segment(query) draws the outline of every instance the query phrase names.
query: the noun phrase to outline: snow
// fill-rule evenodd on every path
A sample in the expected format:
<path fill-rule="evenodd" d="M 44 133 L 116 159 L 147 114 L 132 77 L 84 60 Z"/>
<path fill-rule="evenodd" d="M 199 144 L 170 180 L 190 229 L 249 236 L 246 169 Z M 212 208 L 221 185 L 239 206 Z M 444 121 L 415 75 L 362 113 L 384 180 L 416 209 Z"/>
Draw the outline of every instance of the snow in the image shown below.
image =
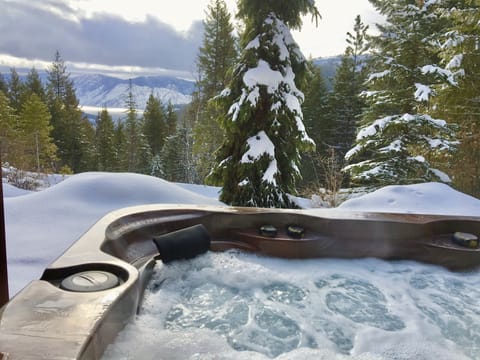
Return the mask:
<path fill-rule="evenodd" d="M 446 69 L 450 70 L 455 68 L 459 68 L 461 66 L 463 59 L 463 54 L 458 54 L 454 56 L 453 56 L 449 63 L 447 64 Z"/>
<path fill-rule="evenodd" d="M 125 106 L 125 97 L 129 90 L 129 86 L 128 81 L 122 79 L 100 75 L 81 75 L 73 78 L 77 91 L 77 95 L 80 104 L 87 109 L 93 107 L 101 109 L 106 106 L 109 110 L 112 108 L 120 108 Z M 193 81 L 189 79 L 171 78 L 159 76 L 148 76 L 132 79 L 132 89 L 137 105 L 140 110 L 144 109 L 150 94 L 152 94 L 160 99 L 163 104 L 171 103 L 175 105 L 186 104 L 191 102 L 191 93 L 193 90 Z"/>
<path fill-rule="evenodd" d="M 438 74 L 441 76 L 445 77 L 445 78 L 451 85 L 456 86 L 457 84 L 455 77 L 461 75 L 461 71 L 453 73 L 450 70 L 441 68 L 436 65 L 426 65 L 421 68 L 421 72 L 424 74 Z"/>
<path fill-rule="evenodd" d="M 386 70 L 381 72 L 371 74 L 368 78 L 366 82 L 370 82 L 370 81 L 385 77 L 386 76 L 390 74 L 390 70 Z"/>
<path fill-rule="evenodd" d="M 264 131 L 261 131 L 254 136 L 250 137 L 247 141 L 248 147 L 248 151 L 242 156 L 241 163 L 253 163 L 261 157 L 265 155 L 269 156 L 271 160 L 268 167 L 263 175 L 262 180 L 272 184 L 276 185 L 275 175 L 277 174 L 278 170 L 277 165 L 277 161 L 275 158 L 275 147 L 273 143 L 268 136 Z M 239 186 L 244 186 L 248 184 L 248 180 L 245 179 L 240 182 Z"/>
<path fill-rule="evenodd" d="M 428 101 L 433 92 L 433 91 L 429 86 L 418 83 L 415 83 L 416 91 L 414 95 L 414 96 L 416 100 L 421 102 L 426 101 Z"/>
<path fill-rule="evenodd" d="M 450 177 L 447 174 L 440 170 L 431 168 L 433 169 L 430 169 L 440 180 L 441 181 L 445 183 L 451 183 L 452 181 Z"/>
<path fill-rule="evenodd" d="M 5 198 L 5 206 L 7 237 L 7 249 L 11 295 L 15 294 L 30 281 L 41 276 L 44 268 L 62 253 L 90 227 L 104 215 L 116 209 L 134 205 L 158 203 L 176 203 L 222 205 L 214 188 L 204 189 L 191 186 L 173 184 L 157 178 L 142 175 L 126 173 L 115 174 L 111 173 L 83 173 L 71 177 L 60 183 L 45 190 L 20 196 Z M 8 195 L 13 193 L 7 186 Z"/>
<path fill-rule="evenodd" d="M 251 49 L 258 49 L 260 45 L 260 40 L 258 36 L 257 37 L 253 39 L 253 40 L 249 42 L 245 48 L 246 50 Z"/>
<path fill-rule="evenodd" d="M 25 195 L 32 193 L 32 191 L 31 191 L 20 189 L 7 183 L 3 183 L 3 194 L 4 198 L 15 197 Z"/>
<path fill-rule="evenodd" d="M 277 161 L 278 160 L 274 159 L 269 163 L 269 165 L 262 178 L 263 181 L 269 183 L 273 184 L 274 186 L 278 185 L 276 184 L 275 175 L 276 175 L 278 171 L 278 166 Z"/>
<path fill-rule="evenodd" d="M 262 130 L 254 136 L 250 137 L 247 141 L 248 146 L 249 150 L 244 154 L 241 160 L 241 163 L 252 163 L 259 158 L 265 154 L 272 158 L 276 157 L 275 156 L 275 148 L 273 142 L 269 138 L 267 134 Z"/>
<path fill-rule="evenodd" d="M 437 127 L 442 128 L 447 125 L 446 121 L 439 119 L 435 119 L 430 116 L 425 114 L 413 115 L 406 113 L 401 116 L 389 116 L 375 120 L 372 124 L 361 129 L 357 135 L 357 140 L 361 140 L 367 137 L 374 136 L 377 132 L 381 131 L 388 125 L 392 122 L 395 123 L 406 123 L 418 120 L 423 120 L 427 121 Z"/>
<path fill-rule="evenodd" d="M 173 285 L 176 275 L 180 276 L 178 287 L 186 286 L 186 277 L 194 277 L 193 286 L 206 286 L 206 292 L 221 286 L 216 309 L 220 312 L 231 303 L 223 303 L 223 288 L 238 287 L 250 291 L 252 286 L 261 286 L 253 293 L 262 297 L 263 290 L 282 283 L 293 283 L 308 290 L 303 293 L 313 295 L 319 292 L 317 287 L 309 287 L 319 275 L 333 282 L 327 291 L 349 291 L 337 286 L 339 276 L 347 276 L 361 284 L 369 282 L 379 287 L 388 300 L 391 313 L 406 319 L 407 331 L 383 333 L 371 326 L 364 326 L 357 323 L 347 324 L 344 317 L 332 316 L 329 309 L 319 310 L 310 306 L 324 306 L 323 299 L 301 308 L 310 310 L 311 315 L 301 316 L 295 299 L 282 305 L 271 298 L 264 299 L 266 306 L 273 310 L 279 307 L 293 313 L 296 322 L 303 329 L 310 328 L 311 320 L 318 315 L 330 317 L 333 322 L 341 321 L 338 327 L 355 338 L 355 347 L 349 355 L 339 355 L 328 342 L 318 349 L 300 348 L 279 358 L 309 359 L 317 359 L 323 353 L 325 359 L 388 359 L 400 338 L 409 343 L 437 328 L 429 324 L 429 331 L 415 330 L 429 323 L 420 312 L 412 319 L 404 301 L 410 292 L 409 278 L 416 279 L 420 276 L 433 277 L 438 284 L 455 275 L 441 269 L 408 262 L 392 263 L 375 260 L 340 260 L 336 259 L 293 261 L 254 257 L 254 255 L 225 253 L 227 254 L 208 254 L 190 262 L 181 262 L 168 268 L 162 267 Z M 149 176 L 126 173 L 84 173 L 69 177 L 64 181 L 39 192 L 18 191 L 8 184 L 4 184 L 10 293 L 11 297 L 29 282 L 40 277 L 44 269 L 97 221 L 110 211 L 133 205 L 158 203 L 169 204 L 224 205 L 218 201 L 219 188 L 192 184 L 176 184 Z M 190 351 L 197 353 L 206 349 L 214 354 L 220 349 L 231 356 L 226 358 L 267 359 L 255 352 L 234 352 L 224 339 L 209 331 L 196 333 L 188 329 L 173 332 L 171 339 L 167 329 L 158 329 L 158 325 L 182 294 L 175 286 L 172 297 L 165 297 L 168 286 L 162 292 L 152 291 L 146 299 L 142 315 L 119 336 L 119 344 L 107 350 L 106 359 L 131 359 L 141 357 L 147 359 L 158 358 L 158 350 L 178 346 L 178 353 L 184 355 Z M 389 186 L 345 202 L 333 211 L 360 211 L 449 215 L 480 216 L 480 200 L 461 193 L 444 184 L 428 183 L 404 186 Z M 369 356 L 369 351 L 376 353 L 371 338 L 372 331 L 388 338 L 389 344 L 384 348 L 385 356 Z M 450 348 L 449 353 L 441 345 L 447 341 L 438 333 L 435 338 L 444 357 L 421 357 L 427 359 L 467 358 L 458 356 L 461 347 Z M 457 281 L 465 292 L 470 281 L 463 275 Z M 307 208 L 311 203 L 305 199 L 294 198 L 296 203 Z M 455 342 L 459 344 L 474 339 L 469 334 Z M 140 347 L 131 353 L 132 341 Z M 210 316 L 212 310 L 206 309 L 202 316 Z M 194 296 L 192 300 L 202 301 L 207 298 Z M 415 347 L 407 358 L 415 358 Z M 351 331 L 352 326 L 359 329 L 356 334 Z M 370 303 L 364 310 L 374 309 Z M 425 348 L 421 354 L 431 354 Z M 459 310 L 468 305 L 458 304 Z M 341 310 L 341 303 L 333 307 Z M 222 286 L 217 281 L 228 281 Z M 361 301 L 372 301 L 368 296 Z M 154 281 L 161 281 L 155 274 Z M 257 276 L 250 276 L 253 270 Z M 189 358 L 196 358 L 193 352 Z"/>
<path fill-rule="evenodd" d="M 345 154 L 345 159 L 348 160 L 360 151 L 362 150 L 363 146 L 361 146 L 357 144 Z"/>
<path fill-rule="evenodd" d="M 393 152 L 393 151 L 397 152 L 401 151 L 404 147 L 403 142 L 400 140 L 395 140 L 387 146 L 378 150 L 381 152 L 386 153 Z"/>
<path fill-rule="evenodd" d="M 267 86 L 267 90 L 270 94 L 276 91 L 284 78 L 280 71 L 272 70 L 267 62 L 263 60 L 259 60 L 257 67 L 249 69 L 244 75 L 243 80 L 244 84 L 248 87 L 254 88 L 258 85 L 262 85 Z"/>
<path fill-rule="evenodd" d="M 418 214 L 428 214 L 462 216 L 480 216 L 480 200 L 457 191 L 445 184 L 437 183 L 422 183 L 424 184 L 404 185 L 401 186 L 397 185 L 387 186 L 374 192 L 355 199 L 347 200 L 339 206 L 339 209 L 345 210 Z"/>

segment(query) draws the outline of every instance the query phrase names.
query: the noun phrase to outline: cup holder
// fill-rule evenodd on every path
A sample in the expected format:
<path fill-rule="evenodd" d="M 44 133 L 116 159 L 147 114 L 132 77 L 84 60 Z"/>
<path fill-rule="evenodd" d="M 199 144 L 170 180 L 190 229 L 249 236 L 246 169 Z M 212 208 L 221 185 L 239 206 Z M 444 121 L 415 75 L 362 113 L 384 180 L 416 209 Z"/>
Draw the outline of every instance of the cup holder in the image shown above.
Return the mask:
<path fill-rule="evenodd" d="M 115 287 L 120 285 L 120 280 L 118 276 L 110 272 L 97 270 L 88 270 L 71 275 L 61 281 L 60 286 L 61 289 L 74 292 L 93 292 L 107 290 Z"/>
<path fill-rule="evenodd" d="M 59 288 L 66 291 L 82 293 L 104 291 L 114 288 L 124 283 L 129 277 L 127 270 L 119 266 L 103 263 L 88 263 L 66 268 L 47 269 L 41 279 L 49 282 Z"/>

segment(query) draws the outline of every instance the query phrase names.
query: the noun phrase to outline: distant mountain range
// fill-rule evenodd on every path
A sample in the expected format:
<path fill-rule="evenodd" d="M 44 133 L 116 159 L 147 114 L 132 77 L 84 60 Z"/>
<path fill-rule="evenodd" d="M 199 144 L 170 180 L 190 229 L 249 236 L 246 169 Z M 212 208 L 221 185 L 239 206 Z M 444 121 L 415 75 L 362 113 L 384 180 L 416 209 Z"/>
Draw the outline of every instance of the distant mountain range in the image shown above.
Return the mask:
<path fill-rule="evenodd" d="M 81 105 L 87 107 L 125 108 L 126 97 L 128 93 L 129 80 L 103 75 L 82 74 L 73 76 L 77 96 Z M 143 76 L 131 79 L 132 83 L 132 90 L 138 109 L 143 110 L 149 97 L 152 93 L 161 100 L 163 104 L 171 103 L 177 106 L 188 104 L 191 100 L 191 95 L 194 89 L 195 82 L 171 76 Z M 321 68 L 327 84 L 327 88 L 331 89 L 331 81 L 341 60 L 340 56 L 314 59 L 314 63 Z"/>
<path fill-rule="evenodd" d="M 329 91 L 333 89 L 333 78 L 335 77 L 336 71 L 340 64 L 342 60 L 342 56 L 333 56 L 331 57 L 317 58 L 313 60 L 314 64 L 320 67 L 322 76 L 324 77 L 326 86 Z"/>
<path fill-rule="evenodd" d="M 125 108 L 126 99 L 129 89 L 129 83 L 131 80 L 132 86 L 132 91 L 138 109 L 143 110 L 149 97 L 152 93 L 161 100 L 163 104 L 183 105 L 188 104 L 191 100 L 191 95 L 195 85 L 193 81 L 178 78 L 169 76 L 145 76 L 134 78 L 130 80 L 97 74 L 94 75 L 88 74 L 72 76 L 76 90 L 76 94 L 81 105 L 90 107 Z"/>
<path fill-rule="evenodd" d="M 71 77 L 74 82 L 77 97 L 84 111 L 90 118 L 94 119 L 102 108 L 106 107 L 115 118 L 125 116 L 126 99 L 130 80 L 132 84 L 132 90 L 138 111 L 143 111 L 151 93 L 161 100 L 163 104 L 171 103 L 178 108 L 190 103 L 195 85 L 194 81 L 172 76 L 144 76 L 127 79 L 98 74 L 72 74 Z M 316 58 L 313 62 L 321 68 L 326 81 L 327 89 L 331 89 L 331 81 L 341 60 L 340 56 Z M 9 76 L 9 69 L 0 68 L 2 73 L 8 82 Z M 22 78 L 31 69 L 17 69 Z M 46 71 L 39 71 L 42 81 L 46 82 Z"/>

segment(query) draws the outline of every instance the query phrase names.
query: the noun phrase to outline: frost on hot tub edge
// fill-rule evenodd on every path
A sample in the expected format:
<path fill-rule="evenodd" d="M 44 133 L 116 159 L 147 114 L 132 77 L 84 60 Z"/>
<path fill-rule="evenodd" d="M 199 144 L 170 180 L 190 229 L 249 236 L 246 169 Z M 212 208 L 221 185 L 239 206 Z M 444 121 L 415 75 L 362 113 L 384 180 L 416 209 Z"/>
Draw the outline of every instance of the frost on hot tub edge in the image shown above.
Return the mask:
<path fill-rule="evenodd" d="M 211 250 L 218 251 L 236 248 L 271 256 L 290 258 L 332 257 L 345 258 L 377 257 L 384 259 L 410 259 L 444 266 L 456 270 L 477 267 L 480 263 L 480 249 L 459 246 L 451 241 L 453 233 L 460 231 L 478 236 L 480 232 L 480 218 L 397 214 L 359 213 L 330 210 L 291 210 L 163 205 L 148 205 L 121 209 L 108 214 L 93 226 L 62 255 L 46 269 L 40 280 L 33 281 L 0 310 L 0 353 L 5 353 L 8 359 L 99 359 L 107 346 L 137 311 L 158 253 L 153 241 L 153 237 L 198 224 L 203 224 L 212 237 Z M 257 232 L 262 225 L 270 225 L 279 230 L 273 238 Z M 300 238 L 290 237 L 286 229 L 291 224 L 305 230 Z"/>

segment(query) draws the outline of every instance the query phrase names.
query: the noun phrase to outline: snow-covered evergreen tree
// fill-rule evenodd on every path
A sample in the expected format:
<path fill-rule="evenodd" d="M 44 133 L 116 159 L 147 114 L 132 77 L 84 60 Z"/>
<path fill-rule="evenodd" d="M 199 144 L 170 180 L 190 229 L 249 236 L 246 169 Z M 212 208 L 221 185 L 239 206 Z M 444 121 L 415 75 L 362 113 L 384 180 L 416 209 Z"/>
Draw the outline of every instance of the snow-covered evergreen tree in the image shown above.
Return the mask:
<path fill-rule="evenodd" d="M 377 186 L 435 181 L 449 182 L 450 178 L 444 173 L 432 166 L 431 162 L 439 154 L 451 151 L 454 144 L 452 131 L 445 120 L 432 118 L 431 98 L 436 95 L 436 90 L 440 84 L 454 81 L 449 72 L 440 67 L 438 55 L 439 49 L 438 35 L 446 24 L 435 11 L 438 1 L 408 0 L 369 0 L 386 18 L 386 24 L 377 26 L 381 34 L 373 38 L 374 54 L 374 71 L 367 79 L 368 89 L 365 93 L 368 106 L 363 116 L 364 125 L 357 134 L 355 146 L 345 155 L 351 164 L 344 169 L 350 173 L 352 183 Z"/>
<path fill-rule="evenodd" d="M 460 1 L 444 0 L 439 8 L 439 15 L 448 22 L 447 31 L 441 35 L 441 58 L 446 70 L 450 72 L 454 82 L 453 86 L 443 86 L 440 90 L 435 104 L 437 114 L 448 121 L 458 123 L 457 135 L 460 143 L 450 165 L 453 176 L 453 184 L 462 191 L 478 197 L 480 193 L 480 69 L 480 2 L 476 0 L 464 0 Z"/>
<path fill-rule="evenodd" d="M 316 17 L 318 13 L 313 0 L 271 0 L 265 1 L 242 0 L 238 1 L 239 17 L 245 21 L 245 29 L 243 34 L 241 59 L 235 68 L 230 86 L 223 91 L 219 97 L 226 110 L 220 121 L 226 133 L 224 142 L 217 155 L 217 163 L 210 177 L 218 184 L 222 185 L 221 200 L 232 205 L 266 207 L 293 207 L 287 194 L 295 193 L 296 182 L 300 175 L 299 170 L 300 152 L 308 148 L 314 148 L 314 144 L 305 131 L 301 106 L 304 96 L 298 88 L 306 67 L 306 61 L 292 37 L 289 28 L 301 28 L 301 15 L 311 13 Z"/>
<path fill-rule="evenodd" d="M 164 174 L 162 160 L 160 154 L 158 154 L 153 157 L 151 165 L 151 171 L 150 175 L 153 176 L 161 178 L 164 178 Z"/>
<path fill-rule="evenodd" d="M 195 170 L 195 164 L 193 160 L 192 153 L 193 138 L 190 130 L 184 127 L 180 127 L 174 135 L 167 137 L 165 144 L 160 155 L 163 176 L 166 180 L 174 182 L 196 183 L 197 178 Z"/>

